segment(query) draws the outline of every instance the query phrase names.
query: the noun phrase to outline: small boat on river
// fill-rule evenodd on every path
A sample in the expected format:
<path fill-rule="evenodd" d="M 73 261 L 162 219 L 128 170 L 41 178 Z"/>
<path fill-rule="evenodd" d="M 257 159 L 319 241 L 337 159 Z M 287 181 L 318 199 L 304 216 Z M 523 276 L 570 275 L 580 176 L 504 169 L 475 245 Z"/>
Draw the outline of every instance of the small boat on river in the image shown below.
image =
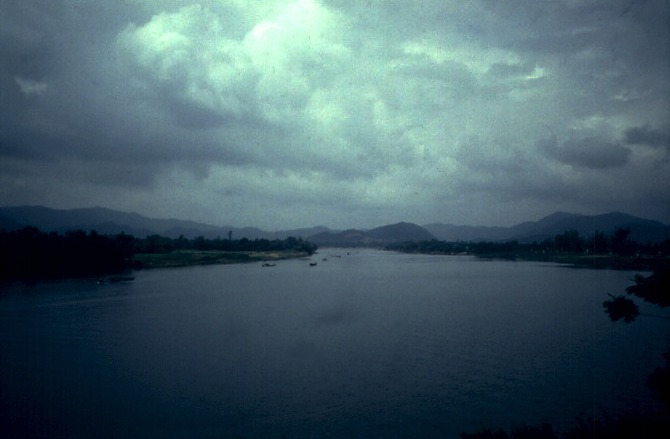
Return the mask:
<path fill-rule="evenodd" d="M 99 284 L 108 283 L 112 283 L 127 282 L 132 281 L 136 278 L 133 276 L 108 276 L 110 277 L 100 278 L 98 282 Z"/>

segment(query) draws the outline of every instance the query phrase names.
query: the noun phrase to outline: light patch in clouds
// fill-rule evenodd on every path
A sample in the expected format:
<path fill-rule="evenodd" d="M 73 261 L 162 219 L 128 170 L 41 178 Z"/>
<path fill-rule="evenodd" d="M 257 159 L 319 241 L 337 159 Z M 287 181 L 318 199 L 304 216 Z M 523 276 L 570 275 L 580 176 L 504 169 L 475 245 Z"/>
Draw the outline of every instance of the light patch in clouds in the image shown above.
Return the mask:
<path fill-rule="evenodd" d="M 455 62 L 461 64 L 474 73 L 481 74 L 487 73 L 491 67 L 498 64 L 513 65 L 517 65 L 521 63 L 519 55 L 513 52 L 494 47 L 488 48 L 482 48 L 477 45 L 465 43 L 460 39 L 451 38 L 448 40 L 440 43 L 424 39 L 408 42 L 403 45 L 403 53 L 410 55 L 420 55 L 425 56 L 434 63 L 438 64 L 442 64 L 446 62 Z"/>
<path fill-rule="evenodd" d="M 193 5 L 182 8 L 178 12 L 155 15 L 146 25 L 129 25 L 119 37 L 119 45 L 122 52 L 130 57 L 129 61 L 140 74 L 137 79 L 141 88 L 147 90 L 158 84 L 160 93 L 167 94 L 171 105 L 186 105 L 217 113 L 222 123 L 228 116 L 261 118 L 272 123 L 280 124 L 289 123 L 301 115 L 313 91 L 327 84 L 326 72 L 342 65 L 347 56 L 347 49 L 337 41 L 341 26 L 335 14 L 313 1 L 305 0 L 288 4 L 273 17 L 266 19 L 255 25 L 242 38 L 232 38 L 226 32 L 231 18 L 224 19 L 205 6 Z"/>
<path fill-rule="evenodd" d="M 249 112 L 250 91 L 247 83 L 250 61 L 237 42 L 223 35 L 226 24 L 204 6 L 194 5 L 182 8 L 176 13 L 163 13 L 156 15 L 142 27 L 131 23 L 120 35 L 118 41 L 122 55 L 128 55 L 129 72 L 137 72 L 135 86 L 149 95 L 153 93 L 163 98 L 161 105 L 172 106 L 185 106 L 189 109 L 221 116 L 221 118 L 213 117 L 213 121 L 223 120 L 224 115 L 240 116 Z"/>
<path fill-rule="evenodd" d="M 17 85 L 23 94 L 28 97 L 39 96 L 45 93 L 48 87 L 47 83 L 21 77 L 22 76 L 15 76 L 14 79 Z"/>

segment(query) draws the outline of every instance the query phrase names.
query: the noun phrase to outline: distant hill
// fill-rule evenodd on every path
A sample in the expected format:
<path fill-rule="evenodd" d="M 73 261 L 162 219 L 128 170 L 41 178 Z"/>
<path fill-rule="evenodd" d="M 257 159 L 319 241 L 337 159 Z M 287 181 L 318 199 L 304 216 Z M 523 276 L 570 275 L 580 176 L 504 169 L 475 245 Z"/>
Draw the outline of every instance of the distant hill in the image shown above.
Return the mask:
<path fill-rule="evenodd" d="M 229 226 L 218 226 L 191 221 L 174 219 L 158 219 L 146 217 L 136 213 L 124 212 L 99 207 L 61 210 L 38 206 L 18 206 L 16 207 L 0 207 L 0 229 L 11 230 L 16 230 L 26 226 L 33 226 L 45 232 L 57 231 L 61 233 L 70 230 L 83 230 L 87 232 L 93 230 L 101 234 L 115 234 L 124 233 L 139 237 L 143 237 L 154 234 L 175 238 L 181 235 L 190 239 L 200 236 L 210 239 L 219 237 L 226 238 L 231 230 L 233 239 L 285 239 L 290 236 L 297 237 L 304 237 L 331 230 L 326 227 L 320 226 L 309 228 L 269 232 L 253 227 L 240 228 Z"/>
<path fill-rule="evenodd" d="M 504 241 L 515 240 L 525 243 L 550 239 L 559 234 L 569 230 L 575 230 L 585 237 L 591 236 L 596 230 L 609 234 L 619 228 L 631 228 L 630 239 L 641 242 L 659 242 L 670 238 L 670 226 L 664 224 L 657 221 L 645 219 L 618 212 L 614 212 L 598 215 L 582 215 L 563 212 L 556 212 L 537 221 L 528 221 L 509 227 L 490 227 L 464 226 L 445 224 L 428 224 L 423 227 L 441 240 L 450 241 Z"/>
<path fill-rule="evenodd" d="M 199 224 L 194 222 L 168 219 L 151 219 L 135 213 L 122 212 L 98 207 L 66 210 L 52 209 L 40 206 L 21 206 L 17 207 L 6 207 L 0 208 L 0 217 L 7 219 L 15 223 L 15 227 L 33 226 L 46 232 L 54 231 L 61 232 L 79 229 L 86 231 L 94 230 L 102 234 L 115 234 L 123 232 L 141 237 L 157 233 L 166 235 L 172 229 L 205 231 L 219 231 L 218 227 Z"/>
<path fill-rule="evenodd" d="M 233 239 L 284 239 L 290 236 L 306 238 L 321 246 L 362 246 L 407 241 L 418 241 L 434 239 L 449 241 L 502 241 L 517 240 L 524 243 L 549 239 L 568 230 L 576 230 L 584 237 L 591 236 L 596 229 L 609 234 L 618 228 L 627 227 L 631 229 L 630 239 L 642 242 L 659 242 L 670 238 L 670 226 L 653 220 L 645 219 L 618 212 L 613 212 L 600 215 L 586 215 L 558 212 L 536 221 L 525 222 L 509 227 L 484 227 L 435 223 L 422 226 L 404 222 L 379 227 L 369 230 L 354 229 L 343 231 L 332 230 L 323 226 L 270 232 L 251 227 L 241 228 L 229 226 L 218 226 L 183 220 L 150 218 L 135 213 L 123 212 L 99 207 L 78 209 L 61 210 L 37 206 L 20 206 L 16 207 L 0 207 L 0 229 L 14 230 L 30 225 L 47 232 L 52 231 L 62 232 L 80 229 L 86 231 L 94 230 L 102 234 L 117 234 L 122 232 L 139 237 L 155 234 L 176 238 L 182 235 L 190 239 L 200 236 L 210 239 L 218 237 L 226 238 L 231 230 Z"/>
<path fill-rule="evenodd" d="M 221 227 L 189 221 L 170 219 L 157 219 L 145 217 L 136 213 L 123 212 L 99 207 L 66 210 L 54 209 L 38 206 L 19 206 L 17 207 L 0 207 L 0 229 L 13 230 L 27 226 L 33 226 L 47 232 L 54 231 L 61 232 L 80 229 L 86 231 L 94 230 L 102 234 L 114 234 L 125 233 L 140 237 L 155 234 L 176 238 L 183 234 L 187 238 L 202 236 L 207 238 L 226 237 L 230 229 L 236 237 L 241 238 L 244 232 L 248 238 L 257 237 L 250 235 L 265 233 L 257 229 L 244 230 L 228 227 Z"/>
<path fill-rule="evenodd" d="M 367 235 L 365 231 L 353 229 L 342 231 L 328 231 L 315 234 L 307 237 L 307 240 L 322 247 L 355 247 L 371 245 L 373 244 L 374 240 Z"/>
<path fill-rule="evenodd" d="M 508 228 L 504 227 L 471 226 L 465 225 L 458 225 L 438 223 L 432 223 L 422 226 L 428 231 L 435 236 L 438 240 L 454 242 L 457 241 L 495 241 L 506 240 L 509 235 Z"/>
<path fill-rule="evenodd" d="M 366 232 L 367 235 L 373 239 L 383 241 L 399 242 L 408 241 L 418 241 L 436 239 L 433 235 L 424 228 L 413 223 L 401 222 L 395 224 L 387 225 L 375 228 Z"/>
<path fill-rule="evenodd" d="M 396 224 L 387 225 L 379 227 L 366 231 L 354 229 L 338 232 L 324 232 L 306 237 L 310 241 L 321 246 L 350 247 L 376 245 L 380 245 L 397 242 L 414 241 L 421 241 L 435 239 L 433 235 L 422 227 L 412 223 L 401 222 Z"/>

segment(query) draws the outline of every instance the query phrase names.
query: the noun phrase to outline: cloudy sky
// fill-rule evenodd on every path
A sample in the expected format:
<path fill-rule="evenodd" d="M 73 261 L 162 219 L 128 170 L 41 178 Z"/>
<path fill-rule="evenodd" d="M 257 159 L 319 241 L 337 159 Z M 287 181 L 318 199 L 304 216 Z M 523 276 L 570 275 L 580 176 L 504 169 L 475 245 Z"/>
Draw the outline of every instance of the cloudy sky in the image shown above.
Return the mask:
<path fill-rule="evenodd" d="M 540 218 L 557 210 L 589 214 L 617 210 L 670 223 L 670 4 L 665 0 L 495 0 L 375 1 L 331 0 L 106 1 L 0 0 L 0 206 L 38 204 L 56 208 L 102 206 L 157 217 L 191 219 L 218 225 L 254 225 L 270 230 L 321 224 L 335 228 L 370 227 L 401 221 L 489 225 L 507 225 Z"/>

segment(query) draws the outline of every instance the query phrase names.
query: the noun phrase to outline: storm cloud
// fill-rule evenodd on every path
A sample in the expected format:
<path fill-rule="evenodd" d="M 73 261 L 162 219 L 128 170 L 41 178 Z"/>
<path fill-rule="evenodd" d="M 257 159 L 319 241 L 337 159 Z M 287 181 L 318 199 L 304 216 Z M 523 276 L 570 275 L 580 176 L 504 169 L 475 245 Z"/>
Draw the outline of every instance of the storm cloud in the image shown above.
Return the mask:
<path fill-rule="evenodd" d="M 627 164 L 631 153 L 630 150 L 618 144 L 609 143 L 596 138 L 587 138 L 583 139 L 570 139 L 558 146 L 554 140 L 541 142 L 543 148 L 547 155 L 563 163 L 578 167 L 582 167 L 592 169 L 601 169 L 617 167 L 621 167 Z"/>
<path fill-rule="evenodd" d="M 642 126 L 640 127 L 631 127 L 625 131 L 625 142 L 629 144 L 638 145 L 645 145 L 653 147 L 663 147 L 670 150 L 670 128 L 660 129 L 653 129 L 648 126 Z"/>
<path fill-rule="evenodd" d="M 195 2 L 190 0 L 102 2 L 38 0 L 0 4 L 0 205 L 41 204 L 62 209 L 97 205 L 155 216 L 186 218 L 215 224 L 252 225 L 273 229 L 323 224 L 334 227 L 370 227 L 397 221 L 506 225 L 563 210 L 585 213 L 619 210 L 670 222 L 670 129 L 670 57 L 670 5 L 664 1 L 430 1 L 425 2 L 285 0 L 254 2 L 231 0 Z"/>

